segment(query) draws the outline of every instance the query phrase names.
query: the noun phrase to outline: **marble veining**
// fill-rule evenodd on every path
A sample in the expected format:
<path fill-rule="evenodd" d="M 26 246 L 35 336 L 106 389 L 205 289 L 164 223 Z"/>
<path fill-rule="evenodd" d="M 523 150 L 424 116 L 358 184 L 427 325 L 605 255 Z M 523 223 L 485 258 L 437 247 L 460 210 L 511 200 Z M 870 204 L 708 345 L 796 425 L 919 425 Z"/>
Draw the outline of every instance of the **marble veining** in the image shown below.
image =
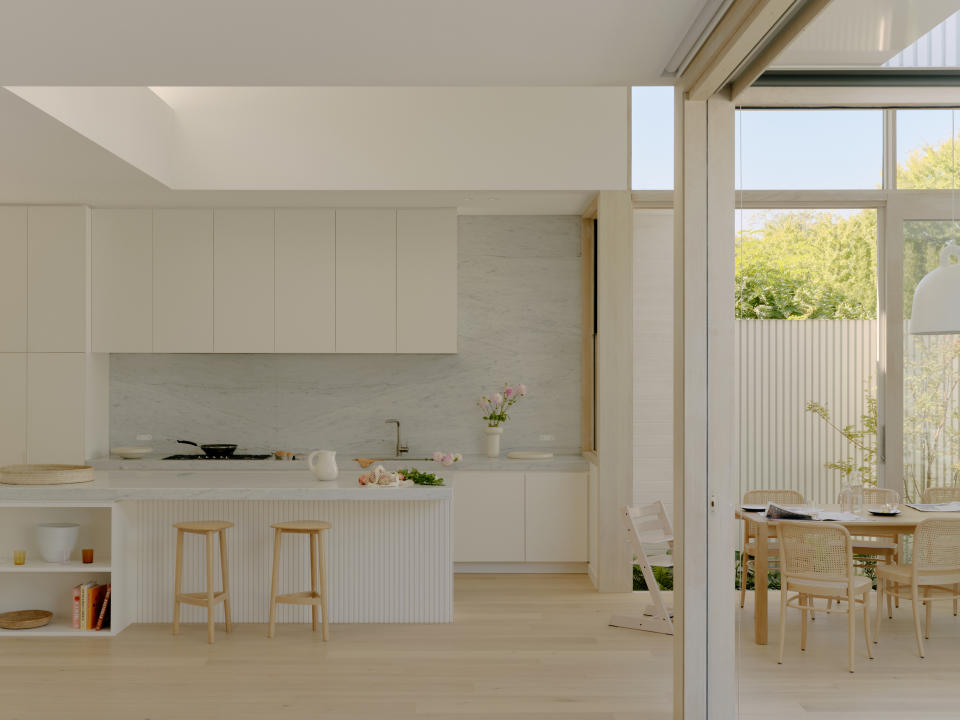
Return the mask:
<path fill-rule="evenodd" d="M 136 434 L 153 434 L 150 445 L 164 454 L 184 449 L 175 439 L 237 443 L 245 451 L 336 449 L 340 457 L 393 455 L 394 429 L 384 424 L 385 417 L 400 417 L 411 457 L 428 456 L 435 450 L 481 454 L 484 449 L 483 422 L 475 402 L 480 394 L 493 392 L 504 382 L 526 382 L 531 396 L 515 407 L 502 439 L 502 450 L 547 448 L 576 453 L 579 449 L 580 403 L 580 341 L 579 218 L 574 216 L 466 216 L 459 218 L 459 353 L 455 355 L 112 355 L 110 385 L 111 407 L 110 434 L 111 446 L 144 444 Z"/>

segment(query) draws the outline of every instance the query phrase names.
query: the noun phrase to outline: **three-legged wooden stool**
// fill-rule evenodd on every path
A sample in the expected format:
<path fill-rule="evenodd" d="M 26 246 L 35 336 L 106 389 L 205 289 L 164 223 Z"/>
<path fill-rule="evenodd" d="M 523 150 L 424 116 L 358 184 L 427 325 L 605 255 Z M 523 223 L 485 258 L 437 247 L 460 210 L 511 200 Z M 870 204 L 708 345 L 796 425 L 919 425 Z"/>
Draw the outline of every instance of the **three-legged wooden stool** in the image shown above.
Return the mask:
<path fill-rule="evenodd" d="M 321 521 L 297 521 L 272 524 L 271 526 L 275 531 L 274 550 L 270 604 L 268 638 L 273 638 L 275 629 L 277 603 L 312 605 L 312 629 L 316 632 L 318 625 L 318 603 L 322 614 L 322 640 L 328 640 L 328 614 L 324 532 L 332 527 L 330 523 Z M 282 535 L 284 533 L 307 534 L 310 546 L 311 591 L 278 595 L 278 580 Z M 318 590 L 318 572 L 319 574 L 319 593 Z"/>
<path fill-rule="evenodd" d="M 214 613 L 216 604 L 223 602 L 226 632 L 231 632 L 232 628 L 229 589 L 227 551 L 225 541 L 225 530 L 235 525 L 228 521 L 191 521 L 173 524 L 177 532 L 174 609 L 173 622 L 173 635 L 179 634 L 181 603 L 205 607 L 208 611 L 208 643 L 214 643 Z M 185 533 L 205 535 L 206 557 L 206 593 L 182 593 L 183 545 Z M 222 589 L 219 593 L 214 591 L 213 537 L 215 533 L 219 534 L 220 555 L 222 578 Z"/>

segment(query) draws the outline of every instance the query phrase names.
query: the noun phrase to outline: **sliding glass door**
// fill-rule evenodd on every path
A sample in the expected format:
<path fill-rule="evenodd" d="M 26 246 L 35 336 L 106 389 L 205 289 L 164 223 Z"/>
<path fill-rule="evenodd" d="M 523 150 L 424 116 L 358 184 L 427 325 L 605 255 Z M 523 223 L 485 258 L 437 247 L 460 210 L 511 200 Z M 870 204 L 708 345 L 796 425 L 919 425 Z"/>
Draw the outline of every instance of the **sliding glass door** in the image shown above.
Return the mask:
<path fill-rule="evenodd" d="M 935 192 L 919 194 L 899 194 L 888 201 L 886 229 L 887 241 L 887 304 L 888 312 L 886 354 L 887 375 L 886 390 L 887 403 L 886 470 L 883 485 L 897 490 L 908 500 L 919 501 L 925 488 L 960 485 L 960 335 L 911 335 L 910 330 L 914 292 L 921 279 L 940 264 L 940 250 L 960 232 L 960 224 L 955 221 L 954 201 L 949 193 Z"/>

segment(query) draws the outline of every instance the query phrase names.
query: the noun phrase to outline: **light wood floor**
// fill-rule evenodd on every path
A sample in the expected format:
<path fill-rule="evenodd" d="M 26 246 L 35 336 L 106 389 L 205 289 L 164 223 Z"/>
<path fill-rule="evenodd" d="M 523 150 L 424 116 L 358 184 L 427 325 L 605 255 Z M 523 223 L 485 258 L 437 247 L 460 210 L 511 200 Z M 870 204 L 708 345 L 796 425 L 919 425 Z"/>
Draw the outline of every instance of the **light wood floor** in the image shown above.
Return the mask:
<path fill-rule="evenodd" d="M 304 625 L 279 625 L 274 641 L 265 639 L 265 625 L 238 625 L 230 636 L 218 625 L 215 646 L 206 645 L 206 625 L 184 625 L 182 635 L 173 638 L 168 625 L 134 625 L 113 639 L 4 639 L 0 645 L 0 720 L 46 720 L 57 717 L 138 720 L 342 719 L 483 718 L 537 720 L 621 720 L 670 718 L 672 705 L 672 637 L 607 627 L 611 613 L 638 611 L 643 604 L 639 597 L 597 594 L 584 575 L 457 575 L 454 625 L 332 625 L 330 642 L 325 644 Z"/>
<path fill-rule="evenodd" d="M 922 660 L 917 654 L 910 603 L 902 601 L 892 620 L 882 619 L 879 644 L 873 646 L 874 660 L 867 660 L 862 633 L 862 617 L 857 613 L 856 672 L 851 674 L 846 671 L 847 616 L 818 614 L 816 621 L 809 625 L 807 649 L 800 651 L 800 613 L 794 609 L 789 612 L 783 665 L 776 664 L 779 615 L 779 592 L 770 592 L 770 645 L 761 647 L 753 643 L 752 593 L 748 593 L 747 607 L 738 613 L 740 645 L 740 715 L 743 720 L 827 720 L 882 720 L 886 718 L 930 720 L 957 720 L 960 716 L 960 617 L 952 616 L 952 603 L 936 602 L 931 637 L 925 642 L 926 658 Z M 871 599 L 871 610 L 875 611 L 875 594 Z"/>

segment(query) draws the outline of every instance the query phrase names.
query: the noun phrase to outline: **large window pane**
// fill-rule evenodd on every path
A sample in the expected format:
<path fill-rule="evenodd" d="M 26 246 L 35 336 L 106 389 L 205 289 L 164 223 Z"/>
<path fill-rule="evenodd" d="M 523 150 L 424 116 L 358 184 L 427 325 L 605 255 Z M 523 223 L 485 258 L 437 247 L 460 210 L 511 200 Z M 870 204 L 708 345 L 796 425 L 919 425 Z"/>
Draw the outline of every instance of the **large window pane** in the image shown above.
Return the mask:
<path fill-rule="evenodd" d="M 897 187 L 901 189 L 950 189 L 956 187 L 956 148 L 953 139 L 955 119 L 953 109 L 897 110 Z"/>
<path fill-rule="evenodd" d="M 674 87 L 642 86 L 632 88 L 631 128 L 632 154 L 632 190 L 672 190 L 674 185 Z"/>
<path fill-rule="evenodd" d="M 879 188 L 882 183 L 883 118 L 881 110 L 745 110 L 737 112 L 737 186 L 746 189 L 862 189 Z M 741 143 L 740 137 L 749 139 Z"/>
<path fill-rule="evenodd" d="M 746 210 L 737 212 L 735 345 L 736 349 L 740 490 L 783 488 L 800 491 L 808 503 L 834 503 L 845 479 L 876 483 L 876 368 L 878 332 L 876 263 L 877 212 L 859 210 Z"/>
<path fill-rule="evenodd" d="M 904 462 L 904 494 L 914 500 L 919 500 L 925 488 L 960 484 L 960 363 L 960 335 L 910 335 L 909 325 L 915 288 L 924 275 L 939 265 L 939 253 L 943 246 L 960 231 L 960 223 L 937 221 L 907 221 L 904 225 Z"/>

